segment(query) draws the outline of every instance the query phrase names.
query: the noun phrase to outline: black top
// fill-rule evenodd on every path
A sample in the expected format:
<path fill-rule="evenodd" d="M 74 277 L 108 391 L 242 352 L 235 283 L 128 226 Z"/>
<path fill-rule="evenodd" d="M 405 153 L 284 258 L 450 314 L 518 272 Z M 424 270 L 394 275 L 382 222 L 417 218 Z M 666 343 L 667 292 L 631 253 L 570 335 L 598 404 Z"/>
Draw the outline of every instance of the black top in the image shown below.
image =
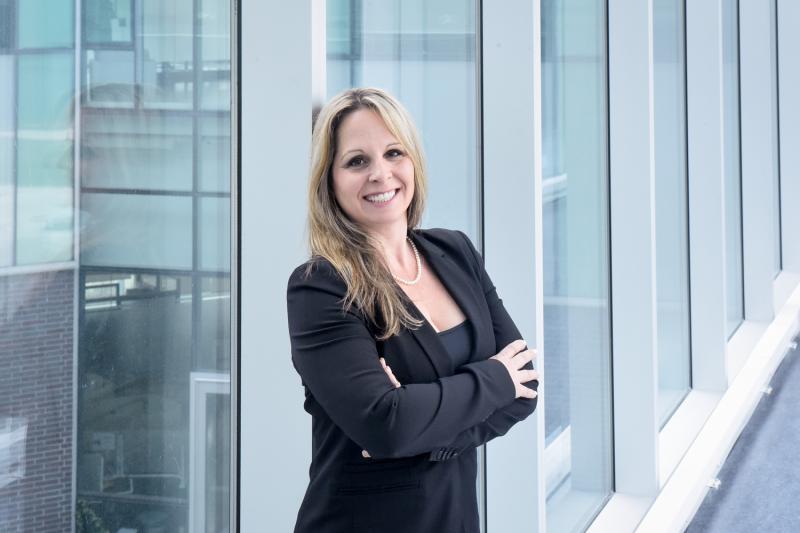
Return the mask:
<path fill-rule="evenodd" d="M 469 330 L 467 326 L 468 318 L 461 322 L 461 323 L 446 330 L 438 332 L 438 336 L 444 345 L 453 362 L 453 367 L 457 368 L 469 362 L 472 349 L 472 341 Z"/>

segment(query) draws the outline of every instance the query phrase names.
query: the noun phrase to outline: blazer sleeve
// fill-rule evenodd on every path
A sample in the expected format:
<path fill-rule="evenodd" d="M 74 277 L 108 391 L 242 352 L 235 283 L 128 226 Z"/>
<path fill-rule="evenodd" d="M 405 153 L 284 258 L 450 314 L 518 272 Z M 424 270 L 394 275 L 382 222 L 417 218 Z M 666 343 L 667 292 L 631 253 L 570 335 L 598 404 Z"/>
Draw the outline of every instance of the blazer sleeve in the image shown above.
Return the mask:
<path fill-rule="evenodd" d="M 515 397 L 514 385 L 503 364 L 495 360 L 485 360 L 464 365 L 459 374 L 441 378 L 429 383 L 410 383 L 395 389 L 380 364 L 377 346 L 362 315 L 353 311 L 354 306 L 346 312 L 341 309 L 347 286 L 330 263 L 322 259 L 311 275 L 304 279 L 301 266 L 291 274 L 287 289 L 288 322 L 293 365 L 313 397 L 335 424 L 352 440 L 376 458 L 406 457 L 421 454 L 451 442 L 456 435 L 482 421 L 499 408 L 512 402 Z"/>
<path fill-rule="evenodd" d="M 485 443 L 498 436 L 505 435 L 514 424 L 527 418 L 536 409 L 537 399 L 519 398 L 494 412 L 486 419 L 464 430 L 447 445 L 432 450 L 429 456 L 430 461 L 446 460 L 467 450 Z M 466 242 L 474 261 L 473 265 L 477 270 L 490 312 L 496 341 L 495 354 L 513 341 L 522 338 L 521 334 L 504 307 L 494 285 L 485 269 L 484 261 L 468 237 L 463 232 L 456 230 Z M 535 380 L 524 385 L 537 391 L 539 381 Z M 534 367 L 529 361 L 523 368 L 530 370 Z"/>

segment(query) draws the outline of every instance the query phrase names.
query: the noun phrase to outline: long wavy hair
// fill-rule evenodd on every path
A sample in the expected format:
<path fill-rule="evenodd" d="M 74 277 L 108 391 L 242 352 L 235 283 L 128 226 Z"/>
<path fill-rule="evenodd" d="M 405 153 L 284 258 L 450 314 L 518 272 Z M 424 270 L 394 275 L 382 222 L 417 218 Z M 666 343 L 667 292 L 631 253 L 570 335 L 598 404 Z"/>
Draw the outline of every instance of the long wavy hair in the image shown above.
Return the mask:
<path fill-rule="evenodd" d="M 307 276 L 318 259 L 325 258 L 330 262 L 345 281 L 347 289 L 342 308 L 346 313 L 354 303 L 379 331 L 376 339 L 383 340 L 399 333 L 402 327 L 418 328 L 424 321 L 414 318 L 404 304 L 402 291 L 395 281 L 385 261 L 378 241 L 362 226 L 349 218 L 336 201 L 333 186 L 332 163 L 337 150 L 337 131 L 344 118 L 358 109 L 368 109 L 377 113 L 387 128 L 403 147 L 413 163 L 414 173 L 414 192 L 406 214 L 409 231 L 419 225 L 425 207 L 427 188 L 424 155 L 417 131 L 409 114 L 396 99 L 383 90 L 376 88 L 354 88 L 345 91 L 332 98 L 319 112 L 313 130 L 308 195 L 308 238 L 312 257 L 306 270 Z"/>

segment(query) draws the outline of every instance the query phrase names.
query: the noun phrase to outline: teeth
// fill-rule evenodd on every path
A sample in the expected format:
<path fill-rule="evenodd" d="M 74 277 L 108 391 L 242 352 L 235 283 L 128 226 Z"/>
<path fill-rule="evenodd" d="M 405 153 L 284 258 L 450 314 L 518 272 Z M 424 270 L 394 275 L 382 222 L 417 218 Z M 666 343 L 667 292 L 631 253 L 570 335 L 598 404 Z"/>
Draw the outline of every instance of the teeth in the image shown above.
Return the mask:
<path fill-rule="evenodd" d="M 395 194 L 397 190 L 394 190 L 375 195 L 367 196 L 366 198 L 368 201 L 376 203 L 385 202 L 391 199 Z"/>

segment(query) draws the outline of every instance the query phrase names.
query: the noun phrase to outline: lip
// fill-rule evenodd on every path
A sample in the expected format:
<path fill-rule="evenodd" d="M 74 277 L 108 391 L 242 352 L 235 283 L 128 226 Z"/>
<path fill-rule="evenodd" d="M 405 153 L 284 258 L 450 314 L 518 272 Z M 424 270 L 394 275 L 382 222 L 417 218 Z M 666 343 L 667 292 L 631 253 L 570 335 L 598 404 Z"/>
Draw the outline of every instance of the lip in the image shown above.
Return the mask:
<path fill-rule="evenodd" d="M 377 194 L 381 194 L 393 191 L 398 191 L 400 190 L 399 186 L 398 188 L 393 188 L 382 191 L 378 191 L 369 193 L 363 196 L 364 200 L 368 196 L 376 195 Z"/>
<path fill-rule="evenodd" d="M 363 200 L 371 206 L 375 208 L 384 208 L 392 204 L 397 197 L 399 192 L 400 188 L 393 188 L 382 192 L 387 192 L 396 191 L 395 195 L 387 202 L 377 204 L 369 201 L 365 197 L 374 194 L 382 194 L 380 193 L 371 193 L 364 196 Z"/>

